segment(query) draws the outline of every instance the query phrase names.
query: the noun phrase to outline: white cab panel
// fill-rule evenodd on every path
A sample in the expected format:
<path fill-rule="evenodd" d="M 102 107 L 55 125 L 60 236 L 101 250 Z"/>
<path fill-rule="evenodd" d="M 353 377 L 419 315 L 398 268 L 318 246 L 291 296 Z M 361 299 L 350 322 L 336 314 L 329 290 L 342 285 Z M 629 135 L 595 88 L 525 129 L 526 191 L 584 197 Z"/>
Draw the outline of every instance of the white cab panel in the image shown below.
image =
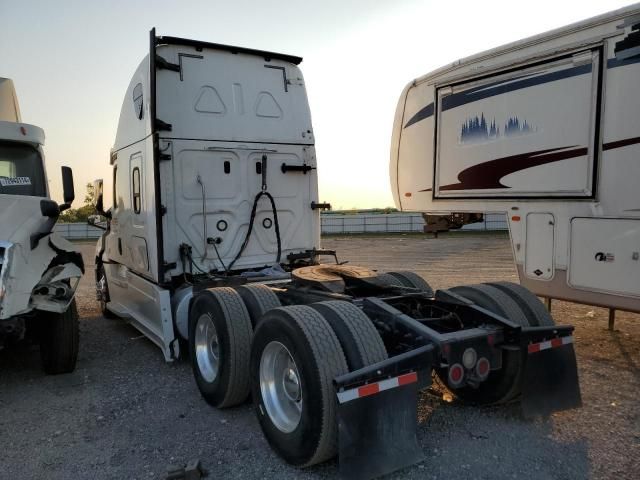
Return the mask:
<path fill-rule="evenodd" d="M 186 46 L 166 45 L 157 47 L 157 54 L 167 61 L 181 66 L 180 72 L 162 69 L 157 71 L 157 118 L 172 125 L 171 137 L 207 140 L 246 141 L 269 143 L 314 144 L 309 109 L 302 74 L 298 67 L 285 61 L 274 59 L 268 61 L 259 56 L 212 49 L 197 51 L 192 47 Z"/>

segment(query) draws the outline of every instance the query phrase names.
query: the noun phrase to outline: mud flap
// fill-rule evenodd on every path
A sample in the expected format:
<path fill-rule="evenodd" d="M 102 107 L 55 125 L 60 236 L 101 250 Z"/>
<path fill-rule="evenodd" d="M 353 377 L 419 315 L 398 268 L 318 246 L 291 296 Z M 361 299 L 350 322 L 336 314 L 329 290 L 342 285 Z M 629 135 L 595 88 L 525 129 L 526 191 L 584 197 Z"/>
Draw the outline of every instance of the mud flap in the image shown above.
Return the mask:
<path fill-rule="evenodd" d="M 366 390 L 376 384 L 369 385 L 338 394 L 339 464 L 339 470 L 342 477 L 350 479 L 372 479 L 424 460 L 424 455 L 417 442 L 417 397 L 418 383 L 414 381 L 403 385 L 401 381 L 398 387 L 372 393 Z M 347 394 L 354 392 L 351 399 Z M 358 389 L 363 396 L 358 397 Z"/>
<path fill-rule="evenodd" d="M 554 412 L 574 408 L 581 406 L 581 398 L 575 353 L 571 337 L 562 337 L 550 341 L 528 345 L 525 355 L 525 366 L 522 382 L 522 398 L 521 402 L 524 416 L 528 418 L 548 415 Z"/>

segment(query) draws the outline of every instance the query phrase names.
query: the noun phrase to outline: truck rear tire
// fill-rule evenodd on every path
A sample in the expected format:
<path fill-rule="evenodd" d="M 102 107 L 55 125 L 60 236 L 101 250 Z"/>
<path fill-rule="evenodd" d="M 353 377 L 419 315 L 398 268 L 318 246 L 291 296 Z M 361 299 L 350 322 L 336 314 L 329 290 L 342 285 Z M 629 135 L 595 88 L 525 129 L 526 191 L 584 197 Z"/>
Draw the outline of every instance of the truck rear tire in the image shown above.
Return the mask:
<path fill-rule="evenodd" d="M 253 399 L 259 422 L 267 440 L 277 453 L 289 463 L 298 466 L 308 466 L 328 460 L 337 454 L 337 404 L 333 378 L 348 372 L 347 363 L 338 338 L 323 315 L 309 306 L 296 305 L 273 309 L 266 313 L 257 326 L 251 351 L 251 379 Z"/>
<path fill-rule="evenodd" d="M 448 386 L 447 378 L 448 374 L 447 369 L 436 369 L 436 383 L 448 391 L 454 396 L 466 402 L 483 405 L 505 403 L 519 396 L 520 386 L 521 370 L 523 363 L 523 353 L 519 351 L 503 351 L 501 370 L 491 372 L 487 380 L 483 382 L 476 388 L 470 386 L 454 389 Z M 526 315 L 514 300 L 505 293 L 495 287 L 487 285 L 471 285 L 450 288 L 450 290 L 472 301 L 477 305 L 505 318 L 521 326 L 528 326 Z"/>
<path fill-rule="evenodd" d="M 77 307 L 74 299 L 64 313 L 41 312 L 41 328 L 40 349 L 42 366 L 45 373 L 54 375 L 73 372 L 75 368 L 78 354 L 79 342 L 79 327 Z"/>
<path fill-rule="evenodd" d="M 376 277 L 375 283 L 376 283 L 382 286 L 396 286 L 403 287 L 404 285 L 399 279 L 394 276 L 387 273 L 378 273 Z"/>
<path fill-rule="evenodd" d="M 281 302 L 275 293 L 268 286 L 258 284 L 239 286 L 236 290 L 242 298 L 249 314 L 254 330 L 260 318 L 268 311 L 281 306 Z"/>
<path fill-rule="evenodd" d="M 344 301 L 326 301 L 308 305 L 320 312 L 331 326 L 339 341 L 346 358 L 347 364 L 350 372 L 387 359 L 387 352 L 381 338 L 373 324 L 363 311 L 351 303 Z"/>
<path fill-rule="evenodd" d="M 192 370 L 198 387 L 203 398 L 210 404 L 218 408 L 230 407 L 246 401 L 250 388 L 249 363 L 252 333 L 251 320 L 240 295 L 232 288 L 222 287 L 205 290 L 194 296 L 189 314 L 189 347 Z"/>
<path fill-rule="evenodd" d="M 108 286 L 104 265 L 101 261 L 96 268 L 96 289 L 100 297 L 99 299 L 100 309 L 103 317 L 110 319 L 119 318 L 107 308 L 107 304 L 110 300 Z"/>
<path fill-rule="evenodd" d="M 512 298 L 526 314 L 530 325 L 535 326 L 554 326 L 555 322 L 546 308 L 536 295 L 521 285 L 510 282 L 494 282 L 486 284 L 499 289 Z"/>
<path fill-rule="evenodd" d="M 396 272 L 388 272 L 388 274 L 396 278 L 400 281 L 403 286 L 417 289 L 427 294 L 432 297 L 434 294 L 433 290 L 426 280 L 419 275 L 414 272 L 410 271 L 398 271 Z"/>

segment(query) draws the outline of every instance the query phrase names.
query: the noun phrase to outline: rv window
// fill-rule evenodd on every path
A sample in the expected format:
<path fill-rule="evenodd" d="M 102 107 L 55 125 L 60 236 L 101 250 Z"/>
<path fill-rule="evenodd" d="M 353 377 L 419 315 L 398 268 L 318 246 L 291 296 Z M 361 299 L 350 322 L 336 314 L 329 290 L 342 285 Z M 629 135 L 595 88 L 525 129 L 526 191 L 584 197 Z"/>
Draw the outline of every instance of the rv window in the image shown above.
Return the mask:
<path fill-rule="evenodd" d="M 133 195 L 133 209 L 136 214 L 140 213 L 141 209 L 140 181 L 140 171 L 138 167 L 133 169 L 132 177 Z"/>

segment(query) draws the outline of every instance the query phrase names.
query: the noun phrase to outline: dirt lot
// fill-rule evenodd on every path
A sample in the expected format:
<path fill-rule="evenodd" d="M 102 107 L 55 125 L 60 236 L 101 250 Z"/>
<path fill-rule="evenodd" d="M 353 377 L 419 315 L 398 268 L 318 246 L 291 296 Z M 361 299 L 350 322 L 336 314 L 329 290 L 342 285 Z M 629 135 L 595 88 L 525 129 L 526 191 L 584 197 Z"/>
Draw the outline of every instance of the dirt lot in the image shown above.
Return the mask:
<path fill-rule="evenodd" d="M 284 464 L 268 447 L 249 404 L 221 412 L 207 406 L 200 397 L 186 362 L 165 365 L 160 351 L 130 326 L 118 320 L 106 320 L 99 315 L 92 291 L 93 245 L 82 245 L 88 272 L 82 283 L 78 298 L 81 315 L 81 349 L 76 373 L 51 378 L 41 374 L 37 349 L 21 347 L 0 352 L 0 479 L 162 478 L 167 466 L 199 458 L 214 478 L 336 478 L 336 462 L 301 471 Z M 640 315 L 618 313 L 615 332 L 608 332 L 606 310 L 555 301 L 552 311 L 557 322 L 574 325 L 584 407 L 558 414 L 547 420 L 523 421 L 516 406 L 479 409 L 445 401 L 433 391 L 421 394 L 419 440 L 426 460 L 389 478 L 534 478 L 539 479 L 640 478 Z M 434 239 L 421 236 L 355 237 L 325 238 L 323 247 L 338 249 L 341 259 L 383 270 L 414 269 L 438 288 L 499 279 L 517 280 L 506 236 L 457 234 Z"/>

